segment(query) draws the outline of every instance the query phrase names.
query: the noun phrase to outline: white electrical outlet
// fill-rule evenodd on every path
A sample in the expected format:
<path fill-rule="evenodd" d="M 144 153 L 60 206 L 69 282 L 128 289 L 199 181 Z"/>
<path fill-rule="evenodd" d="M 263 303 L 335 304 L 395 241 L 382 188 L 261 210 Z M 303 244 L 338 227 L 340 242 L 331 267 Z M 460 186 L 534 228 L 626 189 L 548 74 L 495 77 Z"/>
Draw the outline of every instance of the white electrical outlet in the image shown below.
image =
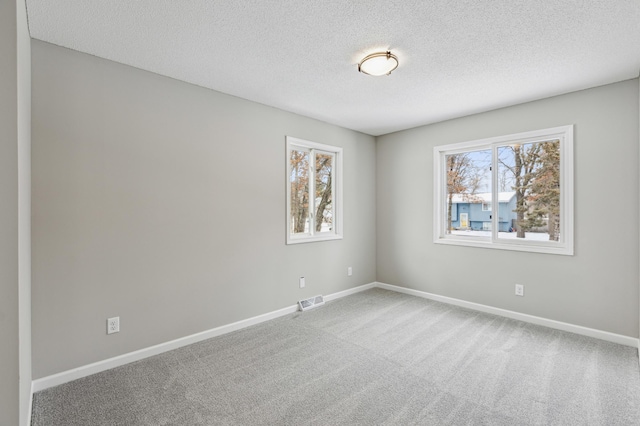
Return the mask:
<path fill-rule="evenodd" d="M 119 322 L 119 317 L 114 317 L 112 318 L 108 318 L 107 321 L 107 334 L 111 334 L 116 333 L 120 331 Z"/>
<path fill-rule="evenodd" d="M 348 271 L 347 272 L 348 276 L 352 276 L 353 274 L 352 267 L 348 267 Z"/>
<path fill-rule="evenodd" d="M 520 296 L 524 296 L 524 285 L 519 284 L 515 284 L 515 295 Z"/>
<path fill-rule="evenodd" d="M 300 288 L 304 288 L 305 286 L 305 277 L 300 277 L 299 280 L 299 284 Z"/>

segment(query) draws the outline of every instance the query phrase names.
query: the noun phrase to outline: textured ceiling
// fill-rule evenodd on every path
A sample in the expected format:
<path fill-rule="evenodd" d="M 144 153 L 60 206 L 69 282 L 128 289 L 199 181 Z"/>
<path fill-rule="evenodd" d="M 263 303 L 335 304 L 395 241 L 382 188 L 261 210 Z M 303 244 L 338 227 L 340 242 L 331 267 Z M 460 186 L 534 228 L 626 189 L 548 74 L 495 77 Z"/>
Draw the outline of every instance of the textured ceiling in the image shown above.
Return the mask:
<path fill-rule="evenodd" d="M 27 0 L 30 33 L 34 38 L 359 131 L 373 135 L 378 135 L 537 99 L 637 77 L 640 69 L 640 0 L 404 0 L 400 1 L 354 0 L 234 0 Z M 357 72 L 357 61 L 373 51 L 390 49 L 399 57 L 400 67 L 389 76 L 371 77 Z"/>

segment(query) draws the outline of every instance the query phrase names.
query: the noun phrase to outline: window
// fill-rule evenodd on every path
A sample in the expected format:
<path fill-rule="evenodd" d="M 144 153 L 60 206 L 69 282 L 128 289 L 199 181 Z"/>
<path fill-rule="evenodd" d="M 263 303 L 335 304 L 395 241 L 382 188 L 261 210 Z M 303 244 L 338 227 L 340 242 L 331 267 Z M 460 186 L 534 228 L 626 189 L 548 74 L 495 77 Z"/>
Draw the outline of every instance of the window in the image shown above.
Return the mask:
<path fill-rule="evenodd" d="M 434 147 L 434 243 L 573 255 L 573 125 L 448 145 Z"/>
<path fill-rule="evenodd" d="M 287 244 L 338 239 L 342 239 L 342 148 L 307 141 L 287 136 L 286 140 L 287 182 Z"/>

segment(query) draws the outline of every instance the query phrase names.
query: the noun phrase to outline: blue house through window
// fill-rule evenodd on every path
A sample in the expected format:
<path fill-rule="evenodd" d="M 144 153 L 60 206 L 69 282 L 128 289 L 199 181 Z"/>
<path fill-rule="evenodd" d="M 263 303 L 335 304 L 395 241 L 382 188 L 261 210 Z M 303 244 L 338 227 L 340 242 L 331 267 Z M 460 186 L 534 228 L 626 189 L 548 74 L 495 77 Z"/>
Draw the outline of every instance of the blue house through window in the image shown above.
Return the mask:
<path fill-rule="evenodd" d="M 481 193 L 479 194 L 453 194 L 451 208 L 452 228 L 462 230 L 491 230 L 493 213 L 491 210 L 491 193 Z M 498 192 L 498 232 L 509 232 L 514 225 L 517 218 L 516 209 L 516 192 Z"/>

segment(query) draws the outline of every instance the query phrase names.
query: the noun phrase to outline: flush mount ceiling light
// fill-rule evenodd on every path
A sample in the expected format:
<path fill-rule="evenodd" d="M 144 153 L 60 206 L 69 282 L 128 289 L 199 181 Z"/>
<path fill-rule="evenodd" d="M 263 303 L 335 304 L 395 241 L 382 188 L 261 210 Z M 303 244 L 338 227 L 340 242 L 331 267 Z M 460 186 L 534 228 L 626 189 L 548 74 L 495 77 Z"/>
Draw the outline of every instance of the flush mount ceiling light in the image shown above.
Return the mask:
<path fill-rule="evenodd" d="M 389 51 L 384 52 L 377 52 L 369 55 L 362 59 L 362 60 L 358 65 L 358 70 L 363 73 L 374 76 L 388 75 L 399 66 L 398 58 Z"/>

